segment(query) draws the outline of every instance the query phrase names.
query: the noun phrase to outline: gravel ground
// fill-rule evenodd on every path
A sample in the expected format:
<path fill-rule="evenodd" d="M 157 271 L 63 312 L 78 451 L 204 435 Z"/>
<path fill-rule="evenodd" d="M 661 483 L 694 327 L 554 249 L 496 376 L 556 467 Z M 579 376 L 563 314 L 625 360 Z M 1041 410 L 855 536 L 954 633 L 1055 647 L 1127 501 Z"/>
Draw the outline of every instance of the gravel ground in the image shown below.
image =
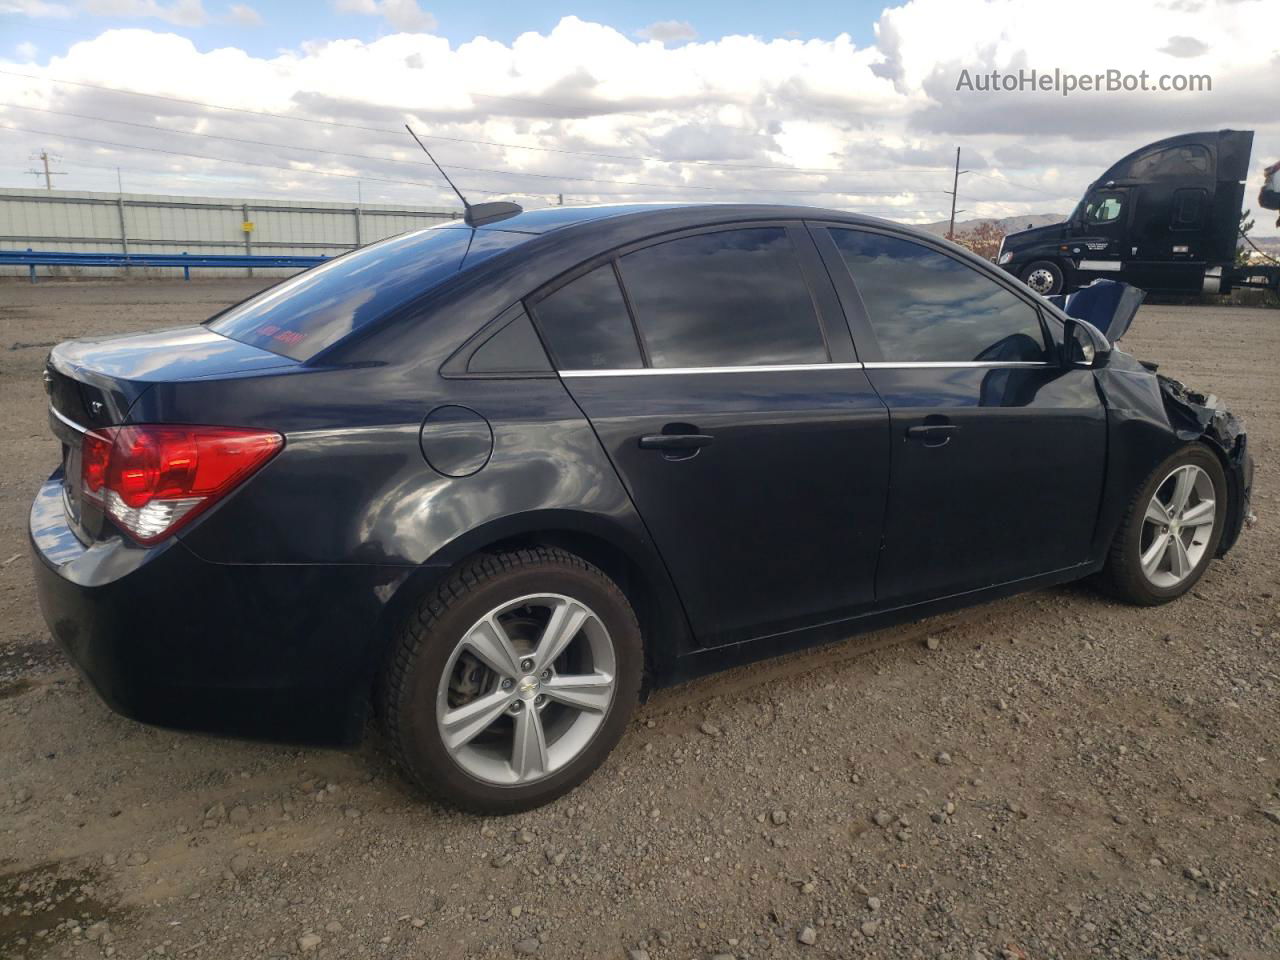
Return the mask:
<path fill-rule="evenodd" d="M 1079 585 L 1030 594 L 736 671 L 653 695 L 606 766 L 581 789 L 545 809 L 507 819 L 483 820 L 421 803 L 395 772 L 375 738 L 357 752 L 305 750 L 183 735 L 144 727 L 109 713 L 50 644 L 33 595 L 24 531 L 30 495 L 55 462 L 38 374 L 49 344 L 65 338 L 197 320 L 254 289 L 252 282 L 0 284 L 0 432 L 13 469 L 0 473 L 0 957 L 494 957 L 741 958 L 772 957 L 1127 958 L 1280 956 L 1280 602 L 1280 552 L 1270 484 L 1280 433 L 1280 312 L 1244 308 L 1144 307 L 1125 346 L 1193 385 L 1225 396 L 1246 420 L 1259 469 L 1254 508 L 1261 520 L 1187 598 L 1153 611 L 1117 606 Z"/>

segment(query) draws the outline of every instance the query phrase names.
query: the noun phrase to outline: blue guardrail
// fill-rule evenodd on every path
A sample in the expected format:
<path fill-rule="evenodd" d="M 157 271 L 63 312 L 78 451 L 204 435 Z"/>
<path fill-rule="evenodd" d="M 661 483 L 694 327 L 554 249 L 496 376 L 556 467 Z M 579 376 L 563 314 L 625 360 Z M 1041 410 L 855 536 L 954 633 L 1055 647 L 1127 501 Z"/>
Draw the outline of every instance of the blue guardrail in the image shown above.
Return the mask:
<path fill-rule="evenodd" d="M 51 251 L 27 251 L 0 250 L 0 266 L 28 266 L 30 282 L 37 283 L 37 267 L 45 266 L 181 268 L 186 281 L 190 279 L 190 270 L 194 268 L 207 268 L 262 267 L 303 269 L 323 263 L 330 258 L 323 256 L 251 255 L 239 254 L 150 254 L 82 253 Z"/>

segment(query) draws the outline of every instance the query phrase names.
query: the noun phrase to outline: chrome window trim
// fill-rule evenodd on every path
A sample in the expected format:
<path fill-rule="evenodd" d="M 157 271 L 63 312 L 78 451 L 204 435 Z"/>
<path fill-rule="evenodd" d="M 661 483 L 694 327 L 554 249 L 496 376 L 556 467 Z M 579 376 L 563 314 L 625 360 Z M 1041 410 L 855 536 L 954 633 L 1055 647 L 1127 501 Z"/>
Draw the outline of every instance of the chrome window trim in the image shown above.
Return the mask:
<path fill-rule="evenodd" d="M 991 368 L 1014 367 L 1039 367 L 1053 365 L 1048 361 L 966 361 L 962 362 L 942 361 L 879 361 L 865 363 L 864 367 L 868 369 L 917 368 Z"/>
<path fill-rule="evenodd" d="M 586 370 L 563 370 L 558 373 L 563 378 L 609 377 L 740 373 L 791 372 L 820 370 L 886 369 L 903 368 L 991 368 L 1014 367 L 1042 367 L 1054 365 L 1048 361 L 973 361 L 961 362 L 939 361 L 906 361 L 886 362 L 854 362 L 713 367 L 641 368 Z"/>
<path fill-rule="evenodd" d="M 858 362 L 825 363 L 728 366 L 720 367 L 658 367 L 591 370 L 570 370 L 560 371 L 560 377 L 637 376 L 737 373 L 785 372 L 815 370 L 835 370 L 862 369 L 863 364 Z"/>
<path fill-rule="evenodd" d="M 84 427 L 62 414 L 50 404 L 49 412 L 61 422 L 82 434 L 89 433 L 88 429 Z"/>

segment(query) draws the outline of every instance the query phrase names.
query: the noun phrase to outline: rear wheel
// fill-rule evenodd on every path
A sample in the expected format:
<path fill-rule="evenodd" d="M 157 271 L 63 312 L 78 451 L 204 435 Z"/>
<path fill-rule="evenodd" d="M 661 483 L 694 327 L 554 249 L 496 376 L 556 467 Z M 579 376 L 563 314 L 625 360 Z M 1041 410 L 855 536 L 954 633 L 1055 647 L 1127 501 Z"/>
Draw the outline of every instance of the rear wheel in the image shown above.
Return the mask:
<path fill-rule="evenodd" d="M 409 775 L 430 794 L 455 805 L 484 813 L 511 813 L 542 805 L 574 788 L 597 767 L 619 739 L 637 702 L 643 661 L 639 628 L 627 599 L 602 572 L 575 556 L 557 549 L 533 548 L 483 557 L 463 567 L 423 600 L 416 616 L 402 632 L 383 686 L 383 716 L 392 748 Z"/>
<path fill-rule="evenodd" d="M 1177 452 L 1156 468 L 1132 501 L 1116 537 L 1103 576 L 1104 582 L 1116 596 L 1140 605 L 1157 605 L 1179 597 L 1198 582 L 1218 548 L 1225 516 L 1227 489 L 1223 468 L 1211 451 L 1195 443 Z"/>
<path fill-rule="evenodd" d="M 1048 260 L 1034 261 L 1024 269 L 1021 276 L 1025 284 L 1035 292 L 1043 296 L 1055 295 L 1063 291 L 1063 273 L 1058 264 Z"/>

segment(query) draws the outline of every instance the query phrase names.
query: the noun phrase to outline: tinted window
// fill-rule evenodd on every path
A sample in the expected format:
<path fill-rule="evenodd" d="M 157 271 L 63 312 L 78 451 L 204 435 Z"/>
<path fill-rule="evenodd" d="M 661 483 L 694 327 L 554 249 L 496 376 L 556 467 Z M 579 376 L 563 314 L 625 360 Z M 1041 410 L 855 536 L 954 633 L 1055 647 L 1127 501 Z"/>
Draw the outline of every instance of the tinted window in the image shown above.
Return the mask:
<path fill-rule="evenodd" d="M 793 247 L 784 228 L 766 227 L 702 234 L 661 243 L 622 257 L 619 263 L 653 367 L 729 366 L 824 362 L 829 359 L 815 310 Z"/>
<path fill-rule="evenodd" d="M 305 271 L 236 306 L 208 325 L 222 335 L 299 360 L 305 360 L 371 321 L 377 319 L 458 272 L 530 238 L 525 234 L 497 231 L 475 231 L 468 228 L 444 227 L 416 231 L 377 242 Z"/>
<path fill-rule="evenodd" d="M 487 373 L 492 374 L 534 372 L 550 372 L 551 368 L 541 344 L 527 316 L 522 311 L 518 317 L 493 335 L 471 354 L 467 367 L 468 373 Z"/>
<path fill-rule="evenodd" d="M 1107 194 L 1093 197 L 1087 204 L 1085 216 L 1088 223 L 1105 223 L 1114 221 L 1118 219 L 1123 207 L 1122 198 L 1115 194 Z"/>
<path fill-rule="evenodd" d="M 563 286 L 535 305 L 534 313 L 558 368 L 562 370 L 589 370 L 634 368 L 643 366 L 629 315 L 611 264 L 605 264 Z"/>
<path fill-rule="evenodd" d="M 1038 361 L 1046 359 L 1043 336 L 1035 308 L 968 265 L 913 241 L 865 232 L 834 229 L 830 231 L 857 284 L 886 362 Z"/>
<path fill-rule="evenodd" d="M 1204 146 L 1192 144 L 1164 149 L 1138 158 L 1130 164 L 1129 177 L 1141 179 L 1155 179 L 1185 177 L 1209 176 L 1211 164 L 1209 150 Z"/>
<path fill-rule="evenodd" d="M 1199 226 L 1200 219 L 1201 203 L 1205 191 L 1199 189 L 1183 189 L 1175 192 L 1172 219 L 1172 229 L 1194 229 Z"/>

